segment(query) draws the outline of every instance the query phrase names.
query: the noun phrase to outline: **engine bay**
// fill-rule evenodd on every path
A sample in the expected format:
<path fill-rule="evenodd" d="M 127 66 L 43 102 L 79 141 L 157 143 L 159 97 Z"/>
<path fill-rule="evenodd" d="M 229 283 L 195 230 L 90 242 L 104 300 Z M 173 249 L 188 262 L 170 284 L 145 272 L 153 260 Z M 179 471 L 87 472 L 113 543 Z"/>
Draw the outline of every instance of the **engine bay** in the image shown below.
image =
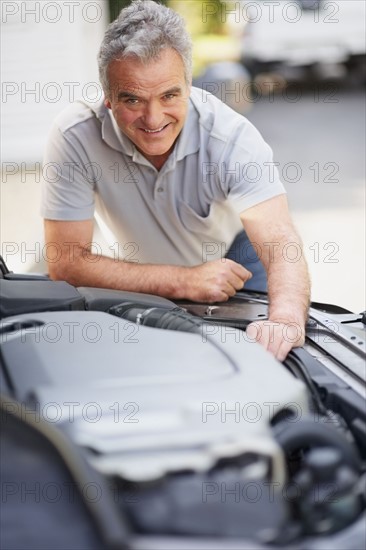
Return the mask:
<path fill-rule="evenodd" d="M 5 273 L 1 280 L 1 322 L 0 326 L 2 409 L 27 423 L 29 416 L 58 429 L 84 456 L 90 468 L 108 482 L 119 517 L 129 524 L 130 548 L 330 548 L 364 548 L 365 540 L 366 436 L 365 379 L 365 315 L 354 314 L 336 306 L 312 303 L 306 329 L 306 344 L 301 348 L 292 350 L 283 364 L 245 335 L 247 324 L 267 318 L 268 306 L 266 294 L 242 291 L 224 304 L 175 303 L 159 297 L 102 289 L 72 287 L 66 283 Z"/>

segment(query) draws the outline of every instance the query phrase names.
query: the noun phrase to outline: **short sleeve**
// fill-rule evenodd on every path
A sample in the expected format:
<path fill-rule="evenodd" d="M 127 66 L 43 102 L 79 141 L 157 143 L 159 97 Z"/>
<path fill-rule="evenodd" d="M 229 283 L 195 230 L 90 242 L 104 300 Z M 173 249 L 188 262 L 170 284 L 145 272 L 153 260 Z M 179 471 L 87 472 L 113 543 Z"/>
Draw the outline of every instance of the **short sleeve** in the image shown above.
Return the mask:
<path fill-rule="evenodd" d="M 245 120 L 245 124 L 239 126 L 236 138 L 228 143 L 222 158 L 221 183 L 225 189 L 227 198 L 231 201 L 236 211 L 241 212 L 264 201 L 286 192 L 280 178 L 276 163 L 274 162 L 272 149 L 265 141 L 259 132 L 249 121 Z"/>
<path fill-rule="evenodd" d="M 94 194 L 95 176 L 93 172 L 93 164 L 87 156 L 75 128 L 63 131 L 56 122 L 50 133 L 45 152 L 42 170 L 42 185 L 41 214 L 44 218 L 54 220 L 77 221 L 94 218 Z"/>

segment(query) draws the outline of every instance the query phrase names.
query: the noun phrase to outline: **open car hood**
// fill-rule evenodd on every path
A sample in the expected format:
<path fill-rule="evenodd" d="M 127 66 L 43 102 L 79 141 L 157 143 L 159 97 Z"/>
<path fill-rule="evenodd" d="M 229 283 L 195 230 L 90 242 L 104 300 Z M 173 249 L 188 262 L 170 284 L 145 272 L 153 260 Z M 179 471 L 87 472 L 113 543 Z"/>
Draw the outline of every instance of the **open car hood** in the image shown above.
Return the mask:
<path fill-rule="evenodd" d="M 241 292 L 224 304 L 176 303 L 154 296 L 92 288 L 77 288 L 40 277 L 18 276 L 2 270 L 0 317 L 2 408 L 5 415 L 12 415 L 32 431 L 44 427 L 68 443 L 65 464 L 74 455 L 85 460 L 85 471 L 91 471 L 106 486 L 103 503 L 116 523 L 113 542 L 102 529 L 103 548 L 273 548 L 365 548 L 365 477 L 364 468 L 366 432 L 365 388 L 365 317 L 334 306 L 311 304 L 304 347 L 292 351 L 282 364 L 245 336 L 248 323 L 267 317 L 267 296 L 261 293 Z M 39 528 L 23 548 L 41 547 L 48 535 Z M 23 509 L 20 494 L 11 495 L 26 526 L 28 510 Z M 17 539 L 9 527 L 12 507 L 6 507 L 7 542 Z M 16 461 L 9 451 L 7 462 Z"/>

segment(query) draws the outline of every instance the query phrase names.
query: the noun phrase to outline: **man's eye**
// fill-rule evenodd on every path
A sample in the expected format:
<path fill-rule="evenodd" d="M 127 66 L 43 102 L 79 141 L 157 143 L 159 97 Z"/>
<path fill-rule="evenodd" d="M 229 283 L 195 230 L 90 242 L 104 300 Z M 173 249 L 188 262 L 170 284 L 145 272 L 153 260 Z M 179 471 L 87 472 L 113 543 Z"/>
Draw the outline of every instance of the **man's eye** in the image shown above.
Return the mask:
<path fill-rule="evenodd" d="M 174 94 L 166 94 L 164 97 L 164 99 L 170 100 L 174 98 L 175 97 L 177 96 Z"/>
<path fill-rule="evenodd" d="M 123 98 L 122 100 L 125 104 L 132 105 L 137 105 L 139 102 L 140 101 L 136 98 Z"/>

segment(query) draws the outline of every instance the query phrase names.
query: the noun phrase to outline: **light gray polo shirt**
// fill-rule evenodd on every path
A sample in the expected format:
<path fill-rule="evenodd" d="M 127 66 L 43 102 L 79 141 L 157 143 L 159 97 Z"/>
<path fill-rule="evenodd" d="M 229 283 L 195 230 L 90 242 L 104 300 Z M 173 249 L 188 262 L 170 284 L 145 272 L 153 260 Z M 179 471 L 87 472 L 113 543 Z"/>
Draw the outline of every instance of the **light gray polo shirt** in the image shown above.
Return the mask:
<path fill-rule="evenodd" d="M 195 265 L 224 256 L 238 232 L 242 229 L 239 214 L 254 205 L 285 192 L 272 158 L 272 151 L 252 124 L 213 96 L 199 89 L 192 88 L 186 122 L 171 154 L 161 170 L 157 171 L 126 136 L 120 132 L 112 114 L 101 102 L 97 104 L 73 103 L 58 116 L 51 131 L 45 155 L 43 173 L 42 214 L 44 218 L 55 220 L 80 220 L 91 219 L 96 211 L 111 231 L 115 240 L 127 254 L 127 258 L 144 263 L 160 263 L 182 265 Z M 133 258 L 128 256 L 133 250 Z"/>

